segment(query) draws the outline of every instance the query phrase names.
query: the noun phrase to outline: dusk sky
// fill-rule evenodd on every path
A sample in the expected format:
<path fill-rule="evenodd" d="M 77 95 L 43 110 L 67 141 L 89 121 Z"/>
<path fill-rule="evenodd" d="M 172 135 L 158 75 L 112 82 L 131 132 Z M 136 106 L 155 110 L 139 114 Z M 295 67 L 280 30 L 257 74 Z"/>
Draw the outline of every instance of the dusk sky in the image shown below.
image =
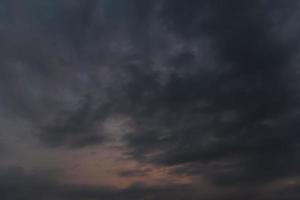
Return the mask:
<path fill-rule="evenodd" d="M 0 200 L 300 200 L 300 0 L 0 0 Z"/>

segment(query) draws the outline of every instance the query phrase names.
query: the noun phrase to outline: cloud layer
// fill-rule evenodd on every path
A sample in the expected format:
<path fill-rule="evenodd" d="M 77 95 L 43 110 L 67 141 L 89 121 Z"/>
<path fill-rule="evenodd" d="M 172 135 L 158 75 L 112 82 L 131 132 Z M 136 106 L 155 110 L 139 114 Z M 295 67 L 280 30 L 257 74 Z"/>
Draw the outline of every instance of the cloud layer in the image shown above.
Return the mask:
<path fill-rule="evenodd" d="M 135 199 L 191 199 L 278 199 L 293 200 L 300 196 L 296 189 L 299 184 L 300 151 L 299 124 L 299 32 L 299 3 L 295 0 L 265 0 L 261 1 L 219 0 L 156 0 L 149 2 L 137 0 L 90 0 L 86 1 L 72 0 L 37 1 L 3 0 L 0 4 L 0 35 L 1 46 L 0 73 L 0 114 L 14 121 L 21 120 L 29 122 L 31 133 L 25 132 L 43 147 L 43 151 L 83 151 L 88 148 L 118 145 L 114 150 L 125 158 L 140 164 L 166 168 L 171 176 L 186 176 L 194 180 L 179 193 L 176 185 L 148 187 L 141 183 L 124 190 L 113 188 L 96 188 L 88 186 L 70 186 L 36 173 L 28 175 L 23 171 L 1 170 L 0 181 L 0 195 L 9 200 L 39 198 L 55 200 L 74 199 Z M 125 169 L 119 172 L 120 177 L 144 177 L 148 172 L 141 169 Z M 0 143 L 0 153 L 6 154 L 5 147 L 14 148 L 3 133 Z M 124 126 L 117 125 L 120 118 L 126 118 Z"/>

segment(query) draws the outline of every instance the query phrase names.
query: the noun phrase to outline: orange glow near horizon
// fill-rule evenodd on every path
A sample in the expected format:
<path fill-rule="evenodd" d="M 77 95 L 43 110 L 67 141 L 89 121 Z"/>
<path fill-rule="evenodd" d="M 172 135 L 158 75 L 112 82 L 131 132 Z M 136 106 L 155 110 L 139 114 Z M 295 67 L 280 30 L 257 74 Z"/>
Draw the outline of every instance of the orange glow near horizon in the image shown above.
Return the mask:
<path fill-rule="evenodd" d="M 65 169 L 66 176 L 60 181 L 68 183 L 82 185 L 105 186 L 109 186 L 123 189 L 135 184 L 140 184 L 148 186 L 154 186 L 174 184 L 191 184 L 192 178 L 188 176 L 175 175 L 168 173 L 175 168 L 162 167 L 138 163 L 137 161 L 123 158 L 121 152 L 115 149 L 101 148 L 102 149 L 95 150 L 88 153 L 81 152 L 71 156 L 65 160 Z M 131 176 L 121 176 L 120 173 L 127 170 L 129 171 L 144 170 L 147 172 L 143 175 Z"/>

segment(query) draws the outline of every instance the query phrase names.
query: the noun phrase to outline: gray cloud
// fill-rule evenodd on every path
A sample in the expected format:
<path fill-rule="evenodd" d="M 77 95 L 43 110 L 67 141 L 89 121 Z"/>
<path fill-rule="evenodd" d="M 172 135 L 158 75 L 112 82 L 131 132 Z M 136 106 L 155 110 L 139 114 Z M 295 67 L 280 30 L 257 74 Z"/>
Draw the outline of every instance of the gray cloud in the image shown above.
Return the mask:
<path fill-rule="evenodd" d="M 139 185 L 134 185 L 127 189 L 122 190 L 114 188 L 64 184 L 54 179 L 53 176 L 56 172 L 46 171 L 26 171 L 19 167 L 10 167 L 8 168 L 1 168 L 0 173 L 1 180 L 0 183 L 0 194 L 2 199 L 7 200 L 43 199 L 56 200 L 67 200 L 71 199 L 86 200 L 103 199 L 112 200 L 128 200 L 142 199 L 160 200 L 167 199 L 182 200 L 188 198 L 194 200 L 201 198 L 205 200 L 226 199 L 253 199 L 257 200 L 268 199 L 273 199 L 278 200 L 285 199 L 292 200 L 297 199 L 299 193 L 296 187 L 285 188 L 275 191 L 272 190 L 267 192 L 261 193 L 254 190 L 240 190 L 231 189 L 226 191 L 222 190 L 216 190 L 213 194 L 199 189 L 196 190 L 188 185 L 178 185 L 159 187 L 146 187 Z"/>
<path fill-rule="evenodd" d="M 220 73 L 213 71 L 209 74 L 201 69 L 201 62 L 191 63 L 192 56 L 178 57 L 185 60 L 186 68 L 196 65 L 196 70 L 191 76 L 184 76 L 175 73 L 164 87 L 156 86 L 157 80 L 149 77 L 153 83 L 149 82 L 133 90 L 133 100 L 138 99 L 139 104 L 144 110 L 137 114 L 138 128 L 137 133 L 128 135 L 129 144 L 133 149 L 133 156 L 138 159 L 166 165 L 176 165 L 187 164 L 187 171 L 191 173 L 204 175 L 208 180 L 217 185 L 246 184 L 258 184 L 268 182 L 278 178 L 297 176 L 299 163 L 296 158 L 299 152 L 299 144 L 297 134 L 298 127 L 297 123 L 298 103 L 297 90 L 292 85 L 298 84 L 292 73 L 291 62 L 298 53 L 298 41 L 288 41 L 284 42 L 273 32 L 274 28 L 273 19 L 274 15 L 285 16 L 285 11 L 281 6 L 289 7 L 298 6 L 295 1 L 284 2 L 245 2 L 231 1 L 224 3 L 217 1 L 194 1 L 189 3 L 178 1 L 165 1 L 163 16 L 170 25 L 170 29 L 175 31 L 181 37 L 187 40 L 207 37 L 211 39 L 217 55 L 217 63 L 224 71 Z"/>
<path fill-rule="evenodd" d="M 136 186 L 125 190 L 121 190 L 113 188 L 87 186 L 79 185 L 73 185 L 63 184 L 50 178 L 52 174 L 51 172 L 27 172 L 18 167 L 9 167 L 11 168 L 1 169 L 0 174 L 1 179 L 0 184 L 0 194 L 2 199 L 7 200 L 39 199 L 60 200 L 79 199 L 77 200 L 100 199 L 108 199 L 106 200 L 115 199 L 115 200 L 122 199 L 138 199 L 142 198 L 151 199 L 163 199 L 167 198 L 176 199 L 184 199 L 183 197 L 187 195 L 192 197 L 193 195 L 189 193 L 189 188 L 181 188 L 185 195 L 181 194 L 178 197 L 178 190 L 177 186 L 162 188 L 147 188 Z"/>
<path fill-rule="evenodd" d="M 120 172 L 119 175 L 122 177 L 142 177 L 148 174 L 148 172 L 152 171 L 149 169 L 139 169 L 137 170 L 125 170 Z"/>
<path fill-rule="evenodd" d="M 297 1 L 246 1 L 230 0 L 225 2 L 217 0 L 207 1 L 190 0 L 189 2 L 174 0 L 143 2 L 136 0 L 121 1 L 117 0 L 85 1 L 11 1 L 5 0 L 0 3 L 6 15 L 0 15 L 1 43 L 0 80 L 1 108 L 10 115 L 30 121 L 35 128 L 39 140 L 48 147 L 66 147 L 78 149 L 92 145 L 101 145 L 107 141 L 107 136 L 102 127 L 103 121 L 121 113 L 133 121 L 133 130 L 122 139 L 127 145 L 129 155 L 135 160 L 157 165 L 177 167 L 173 173 L 203 178 L 210 187 L 231 188 L 228 197 L 238 199 L 249 194 L 249 199 L 255 199 L 248 190 L 280 180 L 299 176 L 299 127 L 298 123 L 299 113 L 298 61 L 299 55 L 299 28 L 297 24 L 299 5 Z M 119 199 L 108 191 L 86 188 L 77 191 L 63 188 L 63 192 L 51 183 L 39 179 L 35 182 L 41 182 L 43 194 L 30 189 L 40 184 L 26 185 L 22 183 L 2 183 L 7 199 L 24 199 L 6 188 L 15 187 L 31 197 L 54 199 L 72 198 L 60 196 L 67 191 L 83 199 L 95 199 L 100 198 Z M 188 189 L 180 195 L 171 188 L 132 188 L 116 193 L 135 200 L 145 194 L 150 199 L 180 199 L 190 191 L 191 199 L 200 197 Z M 293 194 L 287 195 L 286 189 L 276 199 L 294 199 L 300 195 L 291 188 Z M 143 171 L 123 171 L 120 176 L 143 176 Z M 269 193 L 261 199 L 276 198 Z M 21 173 L 23 181 L 32 183 Z M 12 180 L 18 179 L 13 171 Z M 217 197 L 206 197 L 211 200 Z"/>

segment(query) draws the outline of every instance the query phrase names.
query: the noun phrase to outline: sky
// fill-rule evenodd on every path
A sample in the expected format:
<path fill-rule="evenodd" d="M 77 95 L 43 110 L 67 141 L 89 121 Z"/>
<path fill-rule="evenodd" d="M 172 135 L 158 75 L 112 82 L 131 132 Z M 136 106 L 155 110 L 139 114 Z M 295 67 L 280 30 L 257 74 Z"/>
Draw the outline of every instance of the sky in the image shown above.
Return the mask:
<path fill-rule="evenodd" d="M 187 200 L 295 200 L 300 198 L 300 41 L 300 2 L 296 0 L 92 0 L 0 0 L 0 200 L 9 200 Z"/>

